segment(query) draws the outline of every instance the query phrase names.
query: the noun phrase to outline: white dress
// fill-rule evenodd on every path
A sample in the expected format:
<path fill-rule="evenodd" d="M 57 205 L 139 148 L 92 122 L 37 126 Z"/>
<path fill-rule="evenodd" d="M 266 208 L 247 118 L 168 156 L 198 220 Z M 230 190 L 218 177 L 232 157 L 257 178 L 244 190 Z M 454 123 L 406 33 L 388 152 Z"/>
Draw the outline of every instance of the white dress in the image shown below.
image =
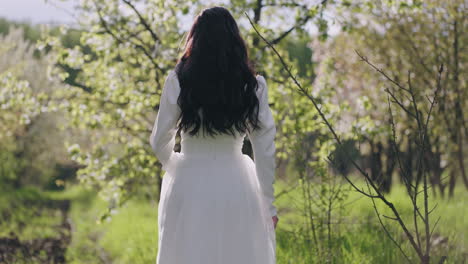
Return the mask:
<path fill-rule="evenodd" d="M 166 78 L 161 98 L 160 107 L 154 125 L 150 139 L 151 146 L 166 172 L 163 176 L 162 188 L 158 211 L 159 244 L 156 264 L 276 264 L 276 237 L 272 219 L 277 212 L 274 202 L 275 145 L 274 141 L 276 129 L 268 101 L 267 85 L 263 76 L 257 75 L 258 86 L 257 95 L 260 101 L 259 116 L 263 128 L 247 134 L 252 144 L 255 163 L 249 156 L 241 153 L 244 135 L 218 135 L 214 138 L 210 137 L 193 136 L 181 131 L 181 153 L 173 151 L 175 145 L 176 123 L 180 110 L 177 101 L 180 90 L 178 79 L 175 71 L 171 70 Z"/>

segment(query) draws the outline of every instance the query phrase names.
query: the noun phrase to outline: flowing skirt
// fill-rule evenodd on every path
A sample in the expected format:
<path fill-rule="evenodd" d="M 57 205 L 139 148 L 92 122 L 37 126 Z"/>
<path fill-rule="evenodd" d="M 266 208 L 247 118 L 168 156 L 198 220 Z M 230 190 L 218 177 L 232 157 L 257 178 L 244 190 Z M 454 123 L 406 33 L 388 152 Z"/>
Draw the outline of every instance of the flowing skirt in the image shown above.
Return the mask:
<path fill-rule="evenodd" d="M 266 203 L 260 191 L 253 160 L 248 156 L 241 153 L 226 153 L 226 155 L 189 155 L 182 153 L 175 153 L 174 161 L 163 177 L 162 187 L 158 213 L 159 244 L 157 258 L 157 264 L 276 264 L 276 237 L 272 219 L 268 212 Z"/>

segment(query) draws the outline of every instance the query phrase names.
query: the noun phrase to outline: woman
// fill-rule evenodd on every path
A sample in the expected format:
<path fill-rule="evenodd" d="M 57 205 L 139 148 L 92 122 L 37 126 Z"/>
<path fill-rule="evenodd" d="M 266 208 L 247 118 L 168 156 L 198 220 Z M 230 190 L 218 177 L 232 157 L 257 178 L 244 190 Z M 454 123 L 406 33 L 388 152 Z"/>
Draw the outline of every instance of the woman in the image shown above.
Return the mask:
<path fill-rule="evenodd" d="M 275 228 L 278 220 L 274 203 L 275 145 L 274 141 L 276 129 L 268 101 L 267 83 L 262 75 L 256 75 L 249 62 L 247 50 L 235 20 L 226 8 L 214 7 L 203 10 L 196 18 L 188 35 L 183 55 L 179 60 L 175 69 L 169 72 L 163 88 L 160 105 L 150 139 L 151 146 L 166 172 L 163 178 L 160 202 L 158 209 L 159 247 L 157 257 L 157 264 L 276 264 L 276 241 Z M 242 153 L 243 140 L 246 135 L 251 140 L 255 162 L 248 156 Z M 173 152 L 177 129 L 181 129 L 181 153 Z"/>

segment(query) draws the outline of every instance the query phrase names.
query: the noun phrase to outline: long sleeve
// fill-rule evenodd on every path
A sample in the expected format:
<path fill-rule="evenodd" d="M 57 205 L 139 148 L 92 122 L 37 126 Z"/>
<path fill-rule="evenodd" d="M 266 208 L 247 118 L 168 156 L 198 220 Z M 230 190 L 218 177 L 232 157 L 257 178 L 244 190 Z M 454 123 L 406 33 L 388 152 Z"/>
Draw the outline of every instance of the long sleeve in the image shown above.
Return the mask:
<path fill-rule="evenodd" d="M 177 132 L 176 123 L 180 112 L 180 108 L 177 103 L 178 96 L 180 92 L 180 88 L 175 70 L 170 70 L 164 84 L 160 101 L 159 110 L 156 117 L 150 138 L 150 144 L 155 154 L 161 163 L 163 170 L 167 171 L 170 162 L 173 158 L 175 154 L 174 150 L 175 142 L 175 136 Z"/>
<path fill-rule="evenodd" d="M 268 91 L 266 81 L 263 76 L 258 75 L 257 79 L 259 86 L 257 92 L 259 100 L 259 118 L 262 128 L 258 130 L 255 130 L 247 134 L 252 144 L 255 166 L 257 175 L 263 195 L 268 203 L 270 215 L 274 217 L 277 213 L 277 209 L 273 203 L 275 201 L 274 194 L 275 171 L 276 167 L 275 154 L 276 149 L 274 140 L 276 132 L 276 128 L 270 107 L 268 103 Z"/>

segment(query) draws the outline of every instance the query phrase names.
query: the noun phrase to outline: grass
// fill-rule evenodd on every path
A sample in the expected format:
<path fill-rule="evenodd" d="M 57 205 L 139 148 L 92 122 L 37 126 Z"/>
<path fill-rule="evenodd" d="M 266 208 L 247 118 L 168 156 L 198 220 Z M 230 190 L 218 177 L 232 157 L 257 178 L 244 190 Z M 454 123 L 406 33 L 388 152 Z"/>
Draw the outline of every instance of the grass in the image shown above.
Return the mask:
<path fill-rule="evenodd" d="M 73 232 L 72 241 L 67 253 L 67 262 L 73 263 L 154 263 L 156 258 L 158 242 L 157 223 L 157 203 L 152 204 L 147 200 L 135 199 L 131 200 L 107 219 L 102 222 L 100 220 L 101 215 L 106 209 L 107 204 L 94 193 L 91 191 L 86 191 L 79 187 L 75 187 L 66 192 L 66 196 L 73 200 L 70 212 L 70 217 L 73 224 Z"/>
<path fill-rule="evenodd" d="M 340 214 L 335 213 L 335 222 L 332 228 L 332 250 L 335 255 L 331 257 L 333 263 L 406 263 L 403 256 L 384 232 L 377 219 L 371 200 L 354 191 L 350 191 L 343 203 L 345 205 Z M 468 250 L 466 246 L 468 231 L 468 211 L 464 209 L 468 194 L 461 185 L 456 191 L 454 197 L 450 199 L 443 199 L 429 194 L 431 201 L 429 209 L 438 204 L 431 216 L 432 226 L 440 216 L 440 220 L 434 232 L 434 242 L 432 254 L 432 262 L 437 263 L 442 256 L 447 256 L 446 263 L 465 263 L 468 255 Z M 282 196 L 277 199 L 280 217 L 282 222 L 278 227 L 278 263 L 324 263 L 323 258 L 318 257 L 315 251 L 310 250 L 314 247 L 303 236 L 304 217 L 299 213 L 301 208 L 301 191 L 299 189 Z M 413 230 L 411 203 L 408 199 L 404 187 L 397 184 L 387 198 L 394 203 L 401 213 L 409 229 Z M 396 241 L 401 244 L 404 251 L 414 259 L 416 257 L 401 229 L 394 220 L 383 218 L 385 224 Z M 377 207 L 380 213 L 388 216 L 392 216 L 390 211 L 382 202 L 377 202 Z M 277 186 L 278 192 L 287 187 L 285 182 L 279 182 Z M 319 214 L 315 222 L 319 222 Z"/>
<path fill-rule="evenodd" d="M 102 238 L 101 244 L 113 258 L 113 263 L 154 263 L 156 258 L 158 242 L 157 217 L 157 204 L 151 204 L 146 201 L 141 201 L 135 200 L 128 203 L 115 218 L 107 224 L 107 231 Z"/>
<path fill-rule="evenodd" d="M 8 215 L 8 221 L 0 221 L 0 237 L 7 236 L 12 231 L 20 235 L 22 240 L 55 235 L 55 225 L 60 222 L 60 218 L 49 211 L 45 214 L 40 210 L 49 210 L 39 205 L 51 200 L 59 200 L 68 199 L 72 201 L 69 215 L 72 225 L 72 239 L 66 254 L 67 263 L 155 263 L 157 251 L 157 203 L 142 199 L 132 199 L 107 221 L 100 223 L 99 218 L 106 208 L 106 203 L 93 192 L 79 187 L 74 187 L 60 193 L 43 193 L 33 189 L 23 189 L 15 192 L 9 191 L 0 193 L 0 212 L 2 216 Z M 327 259 L 332 263 L 405 263 L 402 255 L 384 233 L 379 225 L 370 200 L 355 192 L 351 192 L 343 203 L 347 205 L 336 218 L 338 222 L 334 224 L 331 245 L 333 255 Z M 279 209 L 280 221 L 277 228 L 277 264 L 293 263 L 298 264 L 324 263 L 313 249 L 315 245 L 304 236 L 304 219 L 300 213 L 301 191 L 297 189 L 279 197 L 276 202 Z M 442 216 L 434 235 L 441 241 L 434 248 L 434 263 L 442 256 L 448 256 L 447 263 L 465 263 L 467 255 L 466 245 L 468 232 L 467 212 L 465 205 L 468 195 L 461 186 L 451 200 L 435 197 L 432 204 L 438 203 L 432 222 Z M 403 212 L 405 218 L 411 216 L 410 205 L 401 186 L 396 186 L 388 197 Z M 389 224 L 390 231 L 402 245 L 405 251 L 412 255 L 408 242 L 393 221 L 386 219 L 384 223 Z M 279 193 L 290 185 L 278 180 L 275 190 Z M 378 208 L 384 213 L 388 213 L 383 204 L 377 203 Z M 322 245 L 323 249 L 329 245 Z"/>
<path fill-rule="evenodd" d="M 6 237 L 15 236 L 22 240 L 29 240 L 43 238 L 57 237 L 58 234 L 55 227 L 61 223 L 61 219 L 60 210 L 51 207 L 49 204 L 50 197 L 34 188 L 27 188 L 16 190 L 0 187 L 0 237 Z"/>

